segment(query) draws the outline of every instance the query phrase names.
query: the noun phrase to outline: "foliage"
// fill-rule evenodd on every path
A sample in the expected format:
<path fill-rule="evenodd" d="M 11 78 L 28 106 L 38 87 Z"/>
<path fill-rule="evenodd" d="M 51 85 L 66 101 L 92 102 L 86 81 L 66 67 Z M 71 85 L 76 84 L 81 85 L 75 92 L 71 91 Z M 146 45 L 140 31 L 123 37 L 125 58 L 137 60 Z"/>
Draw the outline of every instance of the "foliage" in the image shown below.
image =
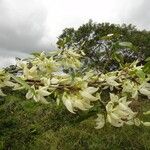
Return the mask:
<path fill-rule="evenodd" d="M 63 49 L 66 48 L 72 48 L 74 47 L 78 49 L 78 51 L 83 50 L 85 54 L 86 57 L 83 58 L 84 64 L 85 65 L 89 66 L 97 70 L 100 70 L 104 72 L 104 70 L 114 70 L 119 68 L 120 63 L 133 62 L 133 61 L 138 59 L 142 62 L 144 58 L 146 58 L 150 56 L 150 32 L 145 30 L 141 31 L 137 30 L 132 24 L 128 25 L 124 24 L 120 26 L 120 25 L 105 23 L 99 24 L 101 23 L 94 23 L 91 19 L 88 23 L 84 24 L 81 26 L 76 30 L 73 28 L 68 28 L 64 29 L 62 33 L 59 37 L 57 43 L 58 47 Z M 102 65 L 105 64 L 105 66 Z"/>
<path fill-rule="evenodd" d="M 148 149 L 150 148 L 148 135 L 149 137 L 150 115 L 150 105 L 149 101 L 150 97 L 150 75 L 146 65 L 138 65 L 138 61 L 131 63 L 127 63 L 119 70 L 103 73 L 97 72 L 93 70 L 83 70 L 83 65 L 82 60 L 84 56 L 84 52 L 77 53 L 77 52 L 73 50 L 64 49 L 62 50 L 54 51 L 47 54 L 43 53 L 34 53 L 33 56 L 24 60 L 18 60 L 17 65 L 14 70 L 4 69 L 0 69 L 0 118 L 0 143 L 1 149 L 28 149 L 42 149 L 66 149 L 124 149 Z M 129 43 L 120 43 L 123 45 Z M 102 128 L 104 130 L 95 130 Z M 147 59 L 147 63 L 149 63 L 149 59 Z M 124 126 L 124 128 L 118 128 Z"/>
<path fill-rule="evenodd" d="M 75 115 L 66 110 L 65 107 L 57 106 L 55 102 L 51 98 L 47 98 L 53 102 L 47 105 L 36 102 L 32 100 L 25 100 L 25 91 L 13 91 L 9 88 L 2 89 L 6 93 L 7 91 L 7 96 L 0 98 L 0 149 L 9 150 L 7 149 L 18 150 L 24 150 L 28 149 L 33 150 L 67 150 L 97 150 L 101 149 L 106 150 L 130 150 L 141 150 L 150 148 L 150 141 L 149 137 L 150 129 L 149 127 L 135 126 L 125 126 L 122 128 L 118 128 L 111 126 L 107 123 L 106 127 L 101 130 L 94 130 L 92 126 L 95 126 L 95 121 L 93 121 L 96 117 L 95 115 L 96 111 L 94 108 L 87 112 L 85 111 L 78 111 Z M 150 107 L 148 100 L 142 100 L 142 109 L 146 110 L 146 109 Z M 146 116 L 145 114 L 144 119 L 150 119 Z"/>
<path fill-rule="evenodd" d="M 80 60 L 83 54 L 85 53 L 79 54 L 74 51 L 65 49 L 55 52 L 55 54 L 51 53 L 47 55 L 43 52 L 29 59 L 25 60 L 18 60 L 17 65 L 19 72 L 15 75 L 11 73 L 6 72 L 5 70 L 1 70 L 0 74 L 1 96 L 5 96 L 2 88 L 8 87 L 12 87 L 12 90 L 21 90 L 25 92 L 26 99 L 33 99 L 34 101 L 49 104 L 54 101 L 59 105 L 64 105 L 70 112 L 74 114 L 78 111 L 88 111 L 92 109 L 96 109 L 96 113 L 98 114 L 98 118 L 96 120 L 96 128 L 98 129 L 102 128 L 105 124 L 109 123 L 116 127 L 120 127 L 124 125 L 134 125 L 138 126 L 142 125 L 146 126 L 150 126 L 150 122 L 142 119 L 143 112 L 136 105 L 139 101 L 140 97 L 146 96 L 150 100 L 150 75 L 143 71 L 143 66 L 137 66 L 137 61 L 130 64 L 126 64 L 122 70 L 113 71 L 105 74 L 96 72 L 91 70 L 84 72 L 79 71 L 83 65 Z M 102 98 L 106 93 L 109 97 Z M 143 114 L 149 114 L 149 110 Z M 64 70 L 68 70 L 68 72 L 64 72 Z"/>

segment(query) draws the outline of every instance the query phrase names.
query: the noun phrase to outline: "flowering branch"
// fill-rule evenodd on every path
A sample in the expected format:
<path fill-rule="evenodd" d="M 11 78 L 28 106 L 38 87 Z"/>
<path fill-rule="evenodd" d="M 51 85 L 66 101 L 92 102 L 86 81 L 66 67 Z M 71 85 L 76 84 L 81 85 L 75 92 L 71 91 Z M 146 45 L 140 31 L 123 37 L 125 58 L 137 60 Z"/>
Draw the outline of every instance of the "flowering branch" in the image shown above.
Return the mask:
<path fill-rule="evenodd" d="M 131 106 L 134 101 L 139 101 L 139 96 L 145 96 L 150 100 L 150 75 L 145 73 L 143 70 L 143 66 L 137 66 L 137 61 L 127 65 L 123 68 L 121 70 L 109 72 L 104 74 L 102 73 L 98 73 L 92 70 L 80 73 L 83 64 L 80 60 L 83 55 L 81 55 L 72 50 L 63 50 L 52 56 L 47 55 L 43 52 L 31 59 L 23 60 L 18 60 L 16 68 L 19 72 L 14 76 L 12 72 L 8 72 L 2 69 L 0 71 L 0 96 L 7 96 L 3 91 L 3 87 L 9 86 L 14 90 L 22 90 L 26 91 L 26 99 L 33 99 L 37 102 L 47 103 L 46 104 L 50 103 L 47 99 L 47 97 L 53 95 L 57 104 L 63 103 L 69 112 L 76 114 L 75 113 L 79 110 L 85 111 L 97 106 L 97 102 L 99 101 L 101 105 L 99 107 L 100 112 L 104 107 L 104 114 L 98 112 L 98 117 L 96 120 L 96 129 L 102 128 L 106 123 L 110 123 L 111 125 L 116 127 L 120 127 L 124 125 L 138 125 L 150 126 L 150 122 L 144 122 L 138 118 L 138 110 L 134 111 Z M 149 112 L 142 112 L 147 115 Z"/>

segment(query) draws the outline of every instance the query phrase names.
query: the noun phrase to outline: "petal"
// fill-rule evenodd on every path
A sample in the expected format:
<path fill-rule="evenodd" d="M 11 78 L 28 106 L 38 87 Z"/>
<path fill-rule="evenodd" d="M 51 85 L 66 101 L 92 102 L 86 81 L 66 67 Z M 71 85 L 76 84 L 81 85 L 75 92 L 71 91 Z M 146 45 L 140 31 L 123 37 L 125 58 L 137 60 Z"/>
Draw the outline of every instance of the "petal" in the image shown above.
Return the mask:
<path fill-rule="evenodd" d="M 33 99 L 37 102 L 39 102 L 40 101 L 39 96 L 35 95 L 34 94 Z"/>
<path fill-rule="evenodd" d="M 89 87 L 84 90 L 84 91 L 89 93 L 92 94 L 96 92 L 99 88 L 91 87 Z"/>
<path fill-rule="evenodd" d="M 116 102 L 118 102 L 119 99 L 117 95 L 110 93 L 110 97 L 111 101 Z"/>
<path fill-rule="evenodd" d="M 150 91 L 145 88 L 142 88 L 139 90 L 141 94 L 148 96 L 150 96 Z"/>
<path fill-rule="evenodd" d="M 119 101 L 121 103 L 125 104 L 127 99 L 126 95 L 125 97 L 120 98 Z"/>
<path fill-rule="evenodd" d="M 150 111 L 145 112 L 142 114 L 146 115 L 149 115 L 150 113 Z"/>
<path fill-rule="evenodd" d="M 124 122 L 120 120 L 112 120 L 111 124 L 116 127 L 122 127 Z"/>
<path fill-rule="evenodd" d="M 31 99 L 33 96 L 33 92 L 32 92 L 29 90 L 26 94 L 26 98 L 29 99 Z"/>
<path fill-rule="evenodd" d="M 130 108 L 128 106 L 122 103 L 119 103 L 119 108 L 123 110 L 128 110 Z"/>
<path fill-rule="evenodd" d="M 60 103 L 60 98 L 57 97 L 56 102 L 58 106 Z"/>
<path fill-rule="evenodd" d="M 107 84 L 108 84 L 112 86 L 119 86 L 120 84 L 113 80 L 115 79 L 111 77 L 107 78 L 106 79 Z"/>
<path fill-rule="evenodd" d="M 125 124 L 130 125 L 134 125 L 134 121 L 132 120 L 128 120 L 130 121 L 125 122 Z"/>
<path fill-rule="evenodd" d="M 23 72 L 24 76 L 28 76 L 29 72 L 28 68 L 26 67 L 25 66 Z"/>
<path fill-rule="evenodd" d="M 19 84 L 15 84 L 15 87 L 14 85 L 13 90 L 20 90 L 25 88 Z"/>
<path fill-rule="evenodd" d="M 59 80 L 56 78 L 52 78 L 51 80 L 51 84 L 58 84 Z"/>
<path fill-rule="evenodd" d="M 136 89 L 133 93 L 132 91 L 132 98 L 136 100 L 138 99 L 138 91 Z"/>
<path fill-rule="evenodd" d="M 80 100 L 75 100 L 73 104 L 73 106 L 80 109 L 81 110 L 87 110 L 87 109 Z"/>
<path fill-rule="evenodd" d="M 117 114 L 122 117 L 128 116 L 128 113 L 125 111 L 118 109 L 114 112 Z"/>
<path fill-rule="evenodd" d="M 119 120 L 120 119 L 118 115 L 114 113 L 110 113 L 110 117 L 116 120 Z"/>
<path fill-rule="evenodd" d="M 107 112 L 111 112 L 113 109 L 114 104 L 111 102 L 109 102 L 106 106 L 106 110 Z"/>
<path fill-rule="evenodd" d="M 35 67 L 34 65 L 30 70 L 31 73 L 35 72 L 37 69 L 36 65 Z"/>
<path fill-rule="evenodd" d="M 96 119 L 96 123 L 97 127 L 96 125 L 95 129 L 99 129 L 103 128 L 105 124 L 105 120 L 104 115 L 100 114 L 98 114 L 98 118 Z"/>
<path fill-rule="evenodd" d="M 49 92 L 45 90 L 39 90 L 39 92 L 38 93 L 43 96 L 46 96 L 50 95 L 50 92 Z"/>
<path fill-rule="evenodd" d="M 41 102 L 45 104 L 49 104 L 49 103 L 45 98 L 41 96 L 40 98 L 40 102 Z"/>
<path fill-rule="evenodd" d="M 141 123 L 145 126 L 150 126 L 150 122 L 143 122 Z"/>
<path fill-rule="evenodd" d="M 13 87 L 15 84 L 13 82 L 9 81 L 5 81 L 5 85 L 8 86 Z"/>
<path fill-rule="evenodd" d="M 62 99 L 63 102 L 66 107 L 71 113 L 75 113 L 73 109 L 72 103 L 70 99 L 67 99 L 67 97 L 63 96 Z"/>
<path fill-rule="evenodd" d="M 111 117 L 108 113 L 107 115 L 107 119 L 110 124 L 112 121 Z"/>
<path fill-rule="evenodd" d="M 141 122 L 138 118 L 135 118 L 134 121 L 134 123 L 136 126 L 140 126 Z"/>
<path fill-rule="evenodd" d="M 41 77 L 41 81 L 45 84 L 43 85 L 48 86 L 50 85 L 50 78 L 46 78 L 44 77 L 42 79 Z"/>
<path fill-rule="evenodd" d="M 85 99 L 92 101 L 94 101 L 99 100 L 97 99 L 99 98 L 95 97 L 89 93 L 85 91 L 80 91 L 81 96 Z"/>
<path fill-rule="evenodd" d="M 107 114 L 107 119 L 110 124 L 116 127 L 120 127 L 123 126 L 123 121 L 114 119 L 112 118 L 108 115 Z"/>

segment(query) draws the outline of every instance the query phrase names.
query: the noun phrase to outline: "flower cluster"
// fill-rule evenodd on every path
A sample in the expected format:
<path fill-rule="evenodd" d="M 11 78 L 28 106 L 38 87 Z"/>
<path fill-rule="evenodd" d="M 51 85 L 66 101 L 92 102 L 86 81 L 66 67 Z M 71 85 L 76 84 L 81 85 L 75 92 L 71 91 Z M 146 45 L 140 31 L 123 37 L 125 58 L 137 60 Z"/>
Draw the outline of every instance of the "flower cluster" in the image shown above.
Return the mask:
<path fill-rule="evenodd" d="M 120 127 L 124 125 L 125 124 L 129 124 L 127 125 L 133 124 L 135 118 L 137 114 L 137 112 L 133 112 L 131 108 L 129 106 L 130 103 L 132 103 L 132 101 L 127 101 L 127 97 L 123 97 L 119 98 L 117 95 L 111 94 L 110 95 L 110 101 L 107 103 L 106 108 L 106 114 L 107 112 L 106 120 L 104 119 L 104 115 L 98 114 L 98 119 L 96 120 L 97 122 L 97 126 L 96 128 L 98 129 L 103 127 L 105 123 L 105 122 L 109 122 L 112 125 L 116 127 Z"/>
<path fill-rule="evenodd" d="M 54 53 L 56 54 L 49 53 L 47 56 L 44 52 L 29 59 L 17 61 L 17 68 L 21 71 L 15 76 L 7 72 L 4 70 L 0 70 L 0 95 L 2 96 L 6 95 L 1 90 L 6 86 L 10 86 L 14 90 L 26 90 L 26 99 L 32 99 L 37 102 L 41 102 L 46 104 L 50 103 L 49 98 L 47 97 L 52 97 L 56 102 L 58 106 L 61 102 L 66 107 L 68 111 L 75 114 L 77 110 L 78 111 L 89 111 L 93 107 L 98 106 L 99 110 L 97 111 L 98 117 L 96 120 L 96 129 L 100 129 L 107 123 L 111 124 L 111 125 L 116 127 L 120 127 L 124 125 L 133 125 L 140 126 L 138 125 L 150 126 L 150 122 L 145 122 L 139 119 L 138 116 L 139 112 L 132 109 L 132 105 L 134 101 L 138 101 L 140 97 L 144 96 L 148 99 L 150 99 L 150 75 L 144 73 L 143 66 L 138 66 L 137 63 L 139 62 L 133 62 L 132 64 L 128 64 L 123 68 L 121 70 L 109 72 L 104 74 L 102 73 L 96 73 L 95 71 L 91 70 L 81 73 L 80 74 L 80 70 L 83 63 L 79 60 L 83 57 L 79 54 L 72 50 L 63 50 Z M 143 113 L 144 115 L 148 115 L 149 111 Z"/>
<path fill-rule="evenodd" d="M 12 77 L 7 73 L 6 73 L 4 69 L 0 69 L 0 96 L 6 96 L 1 89 L 4 87 L 8 86 L 9 87 L 13 87 L 15 84 L 14 83 L 10 81 L 10 77 Z"/>

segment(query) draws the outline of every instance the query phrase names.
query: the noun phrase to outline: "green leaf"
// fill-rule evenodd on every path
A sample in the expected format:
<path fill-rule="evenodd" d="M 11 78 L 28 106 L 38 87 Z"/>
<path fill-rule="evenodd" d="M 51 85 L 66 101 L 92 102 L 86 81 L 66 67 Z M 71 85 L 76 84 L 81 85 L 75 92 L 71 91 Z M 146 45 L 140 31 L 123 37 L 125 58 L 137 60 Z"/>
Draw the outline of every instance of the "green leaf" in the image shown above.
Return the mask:
<path fill-rule="evenodd" d="M 48 54 L 48 56 L 53 56 L 57 55 L 62 51 L 60 50 L 52 50 L 54 51 L 50 51 Z"/>
<path fill-rule="evenodd" d="M 150 61 L 148 61 L 144 66 L 143 71 L 146 73 L 150 73 Z"/>
<path fill-rule="evenodd" d="M 119 42 L 119 46 L 131 48 L 133 47 L 133 44 L 130 42 Z"/>
<path fill-rule="evenodd" d="M 30 54 L 36 57 L 40 56 L 41 52 L 33 52 Z"/>
<path fill-rule="evenodd" d="M 118 62 L 121 63 L 123 63 L 123 56 L 122 58 L 121 54 L 115 53 L 113 53 L 112 58 Z"/>
<path fill-rule="evenodd" d="M 16 82 L 21 84 L 21 85 L 27 89 L 33 90 L 32 89 L 25 81 L 18 77 L 16 77 L 13 75 L 10 76 L 16 81 Z"/>
<path fill-rule="evenodd" d="M 136 73 L 137 76 L 143 79 L 145 79 L 145 72 L 144 74 L 143 70 L 137 70 Z"/>
<path fill-rule="evenodd" d="M 148 59 L 147 57 L 145 61 L 148 61 L 146 62 L 150 61 L 150 57 L 148 57 Z"/>

